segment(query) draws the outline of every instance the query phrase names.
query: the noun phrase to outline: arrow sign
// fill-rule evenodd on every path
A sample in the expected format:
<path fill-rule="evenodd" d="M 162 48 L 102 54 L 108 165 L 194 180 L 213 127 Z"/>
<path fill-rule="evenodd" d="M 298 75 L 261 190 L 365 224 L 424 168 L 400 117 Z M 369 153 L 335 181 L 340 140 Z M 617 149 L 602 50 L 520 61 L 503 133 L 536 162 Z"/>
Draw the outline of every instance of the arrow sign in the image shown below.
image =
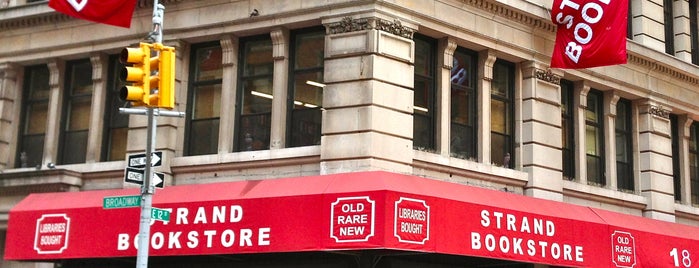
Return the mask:
<path fill-rule="evenodd" d="M 143 169 L 127 167 L 125 171 L 125 176 L 124 178 L 125 182 L 141 185 L 143 185 L 145 175 L 145 171 Z M 151 181 L 154 186 L 159 188 L 163 188 L 164 178 L 164 174 L 159 172 L 153 172 L 152 181 Z"/>
<path fill-rule="evenodd" d="M 133 154 L 128 156 L 128 167 L 133 168 L 145 168 L 146 164 L 146 154 L 144 153 L 140 153 L 138 154 Z M 154 151 L 151 157 L 151 167 L 155 167 L 163 165 L 162 164 L 162 158 L 163 152 L 161 151 Z"/>

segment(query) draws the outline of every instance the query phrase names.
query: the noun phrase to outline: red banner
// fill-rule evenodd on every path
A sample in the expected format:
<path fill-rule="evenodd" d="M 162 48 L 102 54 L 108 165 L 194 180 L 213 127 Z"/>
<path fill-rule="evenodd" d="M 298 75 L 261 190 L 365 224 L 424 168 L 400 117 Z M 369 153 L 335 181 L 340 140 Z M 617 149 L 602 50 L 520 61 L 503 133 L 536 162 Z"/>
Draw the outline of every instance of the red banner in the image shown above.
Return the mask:
<path fill-rule="evenodd" d="M 370 249 L 389 249 L 461 255 L 572 267 L 694 267 L 699 263 L 699 228 L 496 191 L 384 172 L 364 172 L 300 178 L 167 187 L 155 193 L 153 206 L 171 212 L 169 221 L 152 221 L 149 256 L 200 255 Z M 11 260 L 48 260 L 90 258 L 132 257 L 136 255 L 140 208 L 111 208 L 121 201 L 105 201 L 104 197 L 138 195 L 138 189 L 122 190 L 40 194 L 30 195 L 10 211 L 4 258 Z M 133 205 L 128 199 L 123 205 Z"/>
<path fill-rule="evenodd" d="M 131 21 L 137 0 L 49 0 L 48 5 L 52 8 L 57 11 L 73 17 L 85 20 L 128 28 L 130 27 Z"/>
<path fill-rule="evenodd" d="M 552 68 L 567 68 L 576 69 L 627 63 L 626 41 L 628 6 L 628 0 L 553 0 L 551 19 L 558 27 L 551 63 Z"/>

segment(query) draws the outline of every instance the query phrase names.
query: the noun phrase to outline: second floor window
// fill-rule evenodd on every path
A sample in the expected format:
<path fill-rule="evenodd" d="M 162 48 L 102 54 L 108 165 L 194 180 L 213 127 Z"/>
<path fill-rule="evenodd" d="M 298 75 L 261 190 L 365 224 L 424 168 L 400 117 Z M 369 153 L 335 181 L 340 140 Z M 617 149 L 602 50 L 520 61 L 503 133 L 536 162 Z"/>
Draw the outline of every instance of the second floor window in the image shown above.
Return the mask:
<path fill-rule="evenodd" d="M 513 167 L 514 159 L 514 145 L 513 140 L 514 118 L 514 64 L 498 59 L 493 66 L 493 76 L 491 88 L 491 149 L 491 161 L 493 164 L 510 168 Z"/>
<path fill-rule="evenodd" d="M 477 126 L 476 122 L 477 118 L 475 78 L 476 76 L 476 54 L 458 47 L 454 54 L 453 66 L 451 72 L 451 111 L 450 150 L 452 155 L 463 158 L 476 158 L 477 130 Z"/>
<path fill-rule="evenodd" d="M 678 117 L 674 114 L 670 114 L 671 130 L 672 161 L 673 165 L 673 178 L 674 196 L 676 201 L 682 201 L 681 182 L 682 178 L 681 174 L 680 161 L 681 153 L 680 155 L 679 134 L 679 128 Z"/>
<path fill-rule="evenodd" d="M 699 123 L 693 122 L 690 128 L 689 154 L 688 161 L 689 159 L 690 186 L 691 204 L 699 204 Z"/>
<path fill-rule="evenodd" d="M 414 109 L 413 118 L 414 122 L 413 131 L 413 147 L 427 149 L 435 149 L 435 109 L 434 105 L 435 87 L 435 73 L 434 69 L 435 63 L 436 44 L 435 40 L 416 34 L 414 39 L 415 45 L 414 84 Z"/>
<path fill-rule="evenodd" d="M 239 84 L 240 88 L 239 95 L 239 115 L 236 134 L 237 136 L 236 151 L 248 151 L 269 149 L 271 125 L 271 119 L 273 92 L 273 65 L 272 42 L 268 35 L 261 38 L 256 38 L 242 42 L 241 66 Z"/>
<path fill-rule="evenodd" d="M 19 147 L 17 150 L 16 167 L 34 167 L 42 164 L 43 150 L 47 124 L 49 96 L 50 91 L 49 80 L 50 75 L 48 67 L 44 64 L 25 68 L 25 78 L 24 80 L 22 114 L 19 141 Z"/>
<path fill-rule="evenodd" d="M 92 66 L 89 59 L 68 62 L 66 68 L 66 84 L 64 98 L 62 129 L 60 139 L 61 141 L 59 149 L 60 154 L 58 160 L 58 164 L 67 164 L 84 163 L 86 159 L 87 141 L 90 123 L 91 105 L 93 89 L 92 72 Z"/>
<path fill-rule="evenodd" d="M 587 106 L 585 112 L 585 143 L 587 179 L 589 184 L 602 186 L 606 185 L 606 181 L 604 177 L 604 173 L 605 169 L 604 164 L 604 147 L 603 100 L 603 96 L 601 92 L 596 90 L 591 89 L 587 97 Z"/>
<path fill-rule="evenodd" d="M 187 113 L 187 125 L 185 151 L 185 155 L 194 155 L 213 154 L 217 153 L 218 147 L 220 115 L 222 74 L 222 52 L 221 47 L 217 44 L 203 44 L 192 48 L 192 54 L 190 72 L 190 80 Z"/>
<path fill-rule="evenodd" d="M 325 34 L 323 30 L 303 30 L 297 32 L 292 35 L 292 52 L 291 65 L 289 78 L 290 82 L 289 103 L 288 107 L 291 109 L 290 114 L 288 130 L 288 147 L 295 147 L 313 145 L 319 145 L 321 136 L 321 119 L 323 103 L 323 82 Z"/>
<path fill-rule="evenodd" d="M 617 188 L 623 190 L 634 191 L 635 186 L 634 182 L 632 154 L 633 151 L 631 117 L 631 102 L 621 98 L 617 103 L 615 130 L 616 152 L 617 178 Z"/>
<path fill-rule="evenodd" d="M 574 137 L 574 120 L 573 116 L 574 110 L 573 103 L 574 90 L 572 81 L 561 80 L 560 87 L 561 85 L 561 105 L 562 149 L 562 168 L 564 178 L 572 181 L 575 177 L 575 151 L 574 146 L 575 142 Z"/>

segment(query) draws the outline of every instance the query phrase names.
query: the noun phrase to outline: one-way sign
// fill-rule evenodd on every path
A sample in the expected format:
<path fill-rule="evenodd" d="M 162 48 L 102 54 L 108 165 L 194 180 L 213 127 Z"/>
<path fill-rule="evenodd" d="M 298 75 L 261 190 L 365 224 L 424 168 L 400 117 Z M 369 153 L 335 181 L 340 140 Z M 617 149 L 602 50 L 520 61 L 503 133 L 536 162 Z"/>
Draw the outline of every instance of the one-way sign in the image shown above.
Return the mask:
<path fill-rule="evenodd" d="M 128 167 L 135 168 L 145 168 L 146 164 L 146 153 L 141 153 L 137 154 L 133 154 L 128 156 L 128 162 L 127 160 Z M 162 164 L 162 156 L 163 152 L 161 151 L 154 151 L 151 157 L 151 167 L 155 167 L 163 165 Z"/>
<path fill-rule="evenodd" d="M 144 181 L 145 173 L 144 169 L 126 167 L 125 172 L 125 182 L 132 183 L 140 185 L 143 185 Z M 152 183 L 155 187 L 162 188 L 164 187 L 164 174 L 159 172 L 153 172 Z"/>

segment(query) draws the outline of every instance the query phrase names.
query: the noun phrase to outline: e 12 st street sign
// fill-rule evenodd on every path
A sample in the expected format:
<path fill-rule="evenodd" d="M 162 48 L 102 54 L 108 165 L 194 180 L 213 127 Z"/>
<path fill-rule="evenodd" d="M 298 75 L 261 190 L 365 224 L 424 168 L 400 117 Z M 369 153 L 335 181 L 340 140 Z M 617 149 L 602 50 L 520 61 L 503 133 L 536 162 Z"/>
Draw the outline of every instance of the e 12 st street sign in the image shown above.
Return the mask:
<path fill-rule="evenodd" d="M 127 161 L 128 167 L 133 168 L 145 168 L 146 164 L 146 153 L 135 154 L 129 155 Z M 157 167 L 162 165 L 162 159 L 163 151 L 154 151 L 151 156 L 151 167 Z"/>
<path fill-rule="evenodd" d="M 133 168 L 127 167 L 125 171 L 125 182 L 141 185 L 143 185 L 145 176 L 145 169 Z M 153 172 L 152 181 L 151 181 L 154 186 L 160 188 L 164 188 L 164 174 L 157 172 Z"/>
<path fill-rule="evenodd" d="M 170 221 L 170 211 L 163 209 L 152 207 L 151 210 L 151 217 L 153 220 L 157 220 L 166 222 Z"/>

